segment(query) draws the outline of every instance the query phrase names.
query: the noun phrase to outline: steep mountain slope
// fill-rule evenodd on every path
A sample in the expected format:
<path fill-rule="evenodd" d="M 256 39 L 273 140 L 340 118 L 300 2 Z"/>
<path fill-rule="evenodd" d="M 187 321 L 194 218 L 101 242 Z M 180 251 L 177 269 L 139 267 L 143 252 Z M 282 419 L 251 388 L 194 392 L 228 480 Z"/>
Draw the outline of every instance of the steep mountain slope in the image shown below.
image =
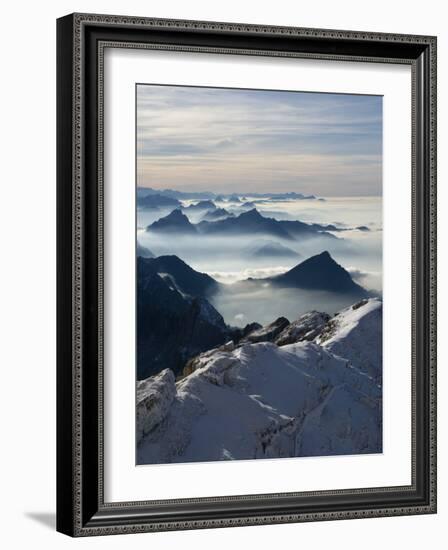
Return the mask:
<path fill-rule="evenodd" d="M 269 279 L 275 285 L 288 288 L 298 288 L 345 293 L 360 297 L 367 296 L 367 291 L 353 281 L 349 273 L 333 259 L 329 253 L 325 251 L 304 261 L 285 273 Z"/>
<path fill-rule="evenodd" d="M 221 344 L 229 338 L 228 329 L 222 317 L 205 298 L 198 296 L 189 296 L 178 291 L 174 282 L 169 276 L 164 278 L 155 271 L 153 260 L 139 257 L 137 261 L 137 379 L 142 380 L 166 367 L 172 369 L 176 374 L 181 372 L 187 360 L 203 351 Z"/>

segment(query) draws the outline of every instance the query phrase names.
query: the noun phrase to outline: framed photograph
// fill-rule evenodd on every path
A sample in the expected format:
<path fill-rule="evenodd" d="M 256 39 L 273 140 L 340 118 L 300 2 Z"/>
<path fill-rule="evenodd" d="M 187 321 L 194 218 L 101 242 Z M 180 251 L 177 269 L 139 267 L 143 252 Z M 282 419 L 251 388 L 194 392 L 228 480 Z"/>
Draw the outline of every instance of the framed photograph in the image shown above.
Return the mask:
<path fill-rule="evenodd" d="M 436 512 L 436 37 L 83 14 L 72 14 L 57 20 L 58 122 L 58 451 L 57 530 L 72 536 L 82 536 L 432 513 Z"/>

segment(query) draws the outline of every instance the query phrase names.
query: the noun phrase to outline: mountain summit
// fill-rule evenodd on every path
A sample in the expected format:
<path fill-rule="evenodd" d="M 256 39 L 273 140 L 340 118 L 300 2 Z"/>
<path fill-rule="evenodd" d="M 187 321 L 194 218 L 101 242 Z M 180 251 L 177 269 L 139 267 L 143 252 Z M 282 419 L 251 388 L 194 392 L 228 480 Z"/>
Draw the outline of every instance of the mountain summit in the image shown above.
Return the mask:
<path fill-rule="evenodd" d="M 302 288 L 312 290 L 322 290 L 352 294 L 358 296 L 367 296 L 367 291 L 353 281 L 349 273 L 331 257 L 327 250 L 319 254 L 311 257 L 304 261 L 285 273 L 270 279 L 271 282 L 280 286 L 292 288 Z"/>
<path fill-rule="evenodd" d="M 180 209 L 174 209 L 171 213 L 155 222 L 147 227 L 145 231 L 153 232 L 151 231 L 162 232 L 181 232 L 184 234 L 188 234 L 196 233 L 196 230 L 193 224 L 191 224 L 187 216 L 182 213 Z"/>

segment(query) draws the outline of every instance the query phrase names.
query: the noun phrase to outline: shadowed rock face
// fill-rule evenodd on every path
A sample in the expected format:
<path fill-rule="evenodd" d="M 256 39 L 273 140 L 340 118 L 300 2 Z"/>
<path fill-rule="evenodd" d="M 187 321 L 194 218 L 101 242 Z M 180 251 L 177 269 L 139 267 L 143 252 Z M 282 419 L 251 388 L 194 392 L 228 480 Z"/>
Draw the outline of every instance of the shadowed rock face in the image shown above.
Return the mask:
<path fill-rule="evenodd" d="M 187 360 L 201 352 L 215 347 L 225 342 L 228 338 L 228 329 L 222 317 L 204 297 L 183 295 L 177 290 L 169 277 L 164 279 L 154 270 L 150 259 L 137 258 L 137 378 L 140 380 L 158 372 L 165 368 L 170 368 L 176 374 L 180 373 Z"/>
<path fill-rule="evenodd" d="M 142 264 L 146 273 L 156 273 L 162 276 L 162 278 L 169 280 L 172 286 L 182 294 L 187 294 L 193 297 L 207 297 L 219 289 L 219 283 L 207 274 L 196 271 L 175 255 L 168 255 L 146 260 Z"/>
<path fill-rule="evenodd" d="M 325 251 L 306 260 L 284 274 L 269 279 L 273 284 L 288 288 L 298 288 L 345 293 L 360 297 L 367 296 L 367 291 L 353 281 L 349 273 L 333 259 L 329 253 Z"/>

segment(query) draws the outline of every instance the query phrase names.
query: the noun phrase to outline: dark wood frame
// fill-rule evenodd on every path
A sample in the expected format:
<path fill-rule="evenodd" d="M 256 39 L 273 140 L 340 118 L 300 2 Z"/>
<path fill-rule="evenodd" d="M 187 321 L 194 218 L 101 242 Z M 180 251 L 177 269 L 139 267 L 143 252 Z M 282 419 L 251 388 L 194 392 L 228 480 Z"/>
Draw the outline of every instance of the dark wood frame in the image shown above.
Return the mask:
<path fill-rule="evenodd" d="M 191 21 L 167 20 L 83 14 L 72 14 L 57 21 L 57 210 L 58 252 L 57 275 L 58 286 L 57 419 L 57 530 L 72 536 L 80 536 L 292 522 L 432 513 L 436 510 L 436 204 L 436 38 L 432 37 Z M 103 285 L 102 77 L 104 48 L 109 46 L 274 56 L 408 64 L 412 67 L 412 112 L 413 266 L 412 434 L 412 486 L 294 493 L 139 502 L 105 503 L 103 495 L 102 463 Z"/>

